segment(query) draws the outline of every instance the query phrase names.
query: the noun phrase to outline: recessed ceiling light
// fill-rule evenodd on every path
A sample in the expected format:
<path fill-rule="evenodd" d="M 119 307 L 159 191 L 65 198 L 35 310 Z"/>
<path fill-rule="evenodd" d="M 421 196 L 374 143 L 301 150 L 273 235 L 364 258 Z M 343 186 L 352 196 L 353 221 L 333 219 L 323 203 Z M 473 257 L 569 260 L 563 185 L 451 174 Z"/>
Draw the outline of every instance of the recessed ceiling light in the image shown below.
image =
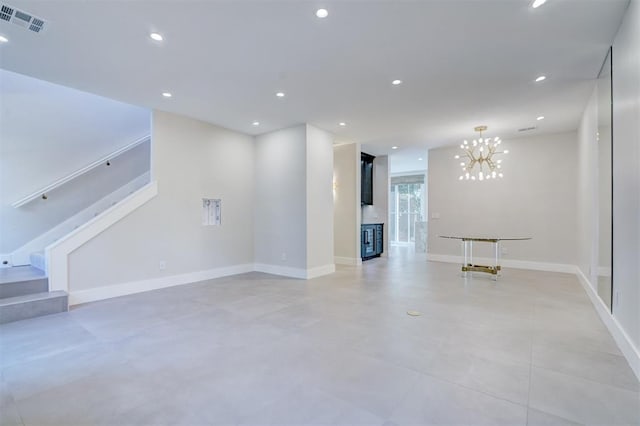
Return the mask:
<path fill-rule="evenodd" d="M 397 80 L 393 80 L 392 83 L 394 85 L 398 85 L 402 84 L 402 80 L 396 79 Z"/>
<path fill-rule="evenodd" d="M 7 38 L 4 36 L 0 35 L 0 43 L 7 43 L 9 41 L 8 38 Z"/>
<path fill-rule="evenodd" d="M 539 121 L 543 120 L 546 118 L 543 116 L 538 116 L 537 119 Z"/>
<path fill-rule="evenodd" d="M 316 11 L 316 16 L 319 18 L 326 18 L 328 15 L 328 10 L 323 8 L 321 8 Z"/>
<path fill-rule="evenodd" d="M 155 40 L 156 41 L 163 41 L 163 36 L 161 34 L 157 33 L 154 32 L 149 35 L 151 39 Z"/>
<path fill-rule="evenodd" d="M 535 80 L 535 82 L 540 82 L 545 80 L 546 78 L 546 76 L 542 75 L 538 77 Z"/>
<path fill-rule="evenodd" d="M 171 98 L 172 96 L 173 95 L 169 92 L 164 92 L 163 91 L 162 96 L 166 98 Z"/>
<path fill-rule="evenodd" d="M 339 125 L 342 126 L 346 126 L 346 123 L 344 122 L 340 122 Z"/>
<path fill-rule="evenodd" d="M 534 0 L 532 4 L 532 8 L 537 8 L 541 6 L 546 3 L 547 0 Z"/>
<path fill-rule="evenodd" d="M 393 151 L 394 150 L 398 149 L 398 147 L 396 146 L 392 146 Z"/>
<path fill-rule="evenodd" d="M 285 94 L 284 92 L 277 92 L 276 95 L 277 97 L 282 98 L 286 95 Z"/>
<path fill-rule="evenodd" d="M 256 121 L 255 121 L 251 124 L 254 126 L 259 126 L 260 124 L 260 122 Z"/>
<path fill-rule="evenodd" d="M 418 161 L 423 161 L 423 158 L 419 157 L 421 158 L 418 158 Z"/>

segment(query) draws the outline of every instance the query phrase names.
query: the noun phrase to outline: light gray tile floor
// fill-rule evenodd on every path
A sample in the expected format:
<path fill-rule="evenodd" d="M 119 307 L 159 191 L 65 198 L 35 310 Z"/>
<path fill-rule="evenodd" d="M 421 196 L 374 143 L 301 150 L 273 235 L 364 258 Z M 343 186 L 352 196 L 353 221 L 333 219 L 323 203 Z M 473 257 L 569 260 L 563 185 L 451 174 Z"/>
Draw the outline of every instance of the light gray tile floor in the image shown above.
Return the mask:
<path fill-rule="evenodd" d="M 397 257 L 368 261 L 361 267 L 339 267 L 335 274 L 307 281 L 251 273 L 76 306 L 69 312 L 0 326 L 0 425 L 200 425 L 207 424 L 268 425 L 339 424 L 380 425 L 430 424 L 503 425 L 640 424 L 640 386 L 576 279 L 572 275 L 507 269 L 498 283 L 480 275 L 466 279 L 460 278 L 457 265 L 428 262 L 422 257 L 396 251 Z M 422 312 L 420 317 L 407 316 L 408 309 Z"/>

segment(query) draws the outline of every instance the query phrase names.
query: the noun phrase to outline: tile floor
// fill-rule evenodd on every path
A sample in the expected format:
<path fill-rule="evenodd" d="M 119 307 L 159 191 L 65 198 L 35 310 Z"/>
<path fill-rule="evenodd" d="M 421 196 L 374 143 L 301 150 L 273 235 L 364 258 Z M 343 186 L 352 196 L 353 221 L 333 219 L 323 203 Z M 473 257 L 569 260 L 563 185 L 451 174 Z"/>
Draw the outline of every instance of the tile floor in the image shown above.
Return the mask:
<path fill-rule="evenodd" d="M 342 424 L 383 425 L 430 424 L 503 425 L 640 424 L 640 385 L 573 275 L 507 269 L 498 283 L 481 276 L 461 279 L 456 265 L 429 262 L 398 251 L 396 258 L 370 260 L 361 268 L 341 267 L 331 276 L 305 281 L 254 273 L 203 282 L 78 306 L 65 313 L 0 326 L 1 352 L 0 425 L 67 425 Z M 406 310 L 421 311 L 421 317 L 407 316 Z"/>

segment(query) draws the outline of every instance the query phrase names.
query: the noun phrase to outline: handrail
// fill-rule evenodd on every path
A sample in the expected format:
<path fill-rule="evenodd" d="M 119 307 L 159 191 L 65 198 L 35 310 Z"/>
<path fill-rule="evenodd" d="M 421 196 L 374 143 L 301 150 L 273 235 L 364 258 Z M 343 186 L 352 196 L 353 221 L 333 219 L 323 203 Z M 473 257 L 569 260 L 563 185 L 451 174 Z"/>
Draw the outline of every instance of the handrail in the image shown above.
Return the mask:
<path fill-rule="evenodd" d="M 38 198 L 46 196 L 46 193 L 51 191 L 56 188 L 97 167 L 127 151 L 141 144 L 150 140 L 150 135 L 147 135 L 119 149 L 64 177 L 59 179 L 54 182 L 11 204 L 12 207 L 17 208 L 22 206 Z"/>

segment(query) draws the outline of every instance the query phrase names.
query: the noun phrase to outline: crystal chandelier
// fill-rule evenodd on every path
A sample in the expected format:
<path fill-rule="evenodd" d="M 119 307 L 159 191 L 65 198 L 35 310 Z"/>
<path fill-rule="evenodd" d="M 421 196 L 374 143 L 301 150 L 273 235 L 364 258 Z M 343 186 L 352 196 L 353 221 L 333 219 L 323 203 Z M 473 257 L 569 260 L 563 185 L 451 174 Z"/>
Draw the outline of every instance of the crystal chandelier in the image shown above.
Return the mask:
<path fill-rule="evenodd" d="M 474 140 L 470 143 L 466 140 L 459 146 L 464 152 L 462 157 L 465 161 L 459 162 L 462 169 L 462 175 L 460 175 L 459 180 L 484 180 L 502 178 L 504 173 L 500 172 L 502 159 L 495 159 L 494 156 L 498 154 L 508 154 L 508 150 L 498 151 L 498 147 L 502 142 L 499 137 L 491 138 L 482 138 L 482 132 L 487 130 L 487 126 L 478 126 L 473 129 L 480 134 L 479 138 Z M 456 155 L 454 159 L 462 159 L 460 155 Z"/>

